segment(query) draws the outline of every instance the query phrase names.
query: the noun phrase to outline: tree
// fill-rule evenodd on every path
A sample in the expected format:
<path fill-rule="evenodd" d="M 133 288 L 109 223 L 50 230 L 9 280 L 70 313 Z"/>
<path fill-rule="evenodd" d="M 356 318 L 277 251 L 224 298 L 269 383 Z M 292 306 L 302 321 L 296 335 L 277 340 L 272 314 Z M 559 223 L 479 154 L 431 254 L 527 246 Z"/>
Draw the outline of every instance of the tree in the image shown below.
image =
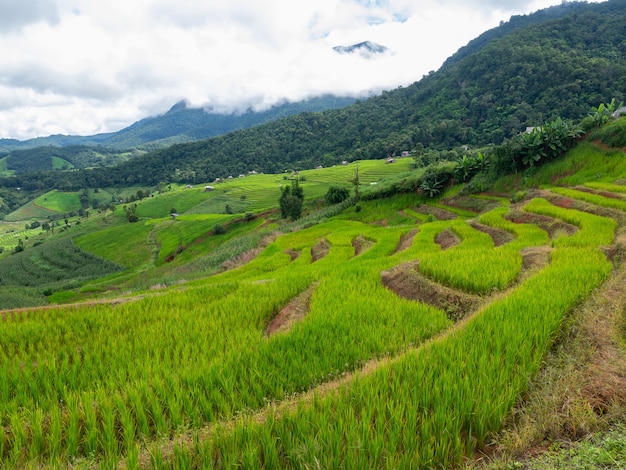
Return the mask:
<path fill-rule="evenodd" d="M 286 186 L 282 189 L 279 201 L 281 212 L 281 218 L 290 218 L 291 220 L 295 220 L 301 217 L 304 196 L 303 189 L 299 185 L 298 178 L 292 181 L 291 186 Z"/>
<path fill-rule="evenodd" d="M 360 199 L 360 192 L 359 187 L 360 183 L 359 179 L 358 164 L 355 171 L 355 176 L 353 180 L 352 181 L 355 187 L 355 203 L 358 203 Z"/>

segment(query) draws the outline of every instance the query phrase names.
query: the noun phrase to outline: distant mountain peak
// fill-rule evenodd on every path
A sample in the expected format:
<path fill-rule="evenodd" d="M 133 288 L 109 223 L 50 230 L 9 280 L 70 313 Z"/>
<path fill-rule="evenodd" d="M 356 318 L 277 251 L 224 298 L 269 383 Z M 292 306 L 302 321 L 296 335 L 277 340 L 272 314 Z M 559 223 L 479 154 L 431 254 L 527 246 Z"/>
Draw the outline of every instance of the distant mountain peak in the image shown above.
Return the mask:
<path fill-rule="evenodd" d="M 348 46 L 337 46 L 333 47 L 334 51 L 340 54 L 357 54 L 364 58 L 369 59 L 373 59 L 376 55 L 381 55 L 389 51 L 388 47 L 369 41 L 365 41 L 359 43 Z"/>
<path fill-rule="evenodd" d="M 190 105 L 189 101 L 185 99 L 179 101 L 170 108 L 168 112 L 169 113 L 188 109 Z"/>

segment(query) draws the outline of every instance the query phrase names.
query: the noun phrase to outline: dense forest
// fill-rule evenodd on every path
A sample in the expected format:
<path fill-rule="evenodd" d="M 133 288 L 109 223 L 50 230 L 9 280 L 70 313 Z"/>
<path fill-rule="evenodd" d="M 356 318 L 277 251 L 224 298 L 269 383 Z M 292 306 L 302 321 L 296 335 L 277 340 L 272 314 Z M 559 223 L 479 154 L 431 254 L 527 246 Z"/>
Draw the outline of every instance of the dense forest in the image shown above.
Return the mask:
<path fill-rule="evenodd" d="M 321 112 L 308 112 L 204 141 L 178 145 L 153 152 L 115 167 L 51 174 L 45 172 L 3 179 L 0 183 L 5 186 L 20 186 L 27 189 L 100 187 L 116 185 L 149 184 L 171 181 L 197 183 L 250 171 L 271 172 L 331 165 L 343 160 L 378 159 L 408 151 L 420 152 L 424 149 L 443 150 L 465 145 L 480 146 L 500 143 L 526 129 L 560 117 L 567 120 L 580 120 L 590 112 L 591 108 L 614 98 L 619 102 L 625 99 L 626 67 L 626 0 L 612 0 L 601 4 L 568 3 L 523 17 L 517 17 L 484 34 L 463 48 L 438 71 L 409 86 L 390 91 L 345 108 Z"/>

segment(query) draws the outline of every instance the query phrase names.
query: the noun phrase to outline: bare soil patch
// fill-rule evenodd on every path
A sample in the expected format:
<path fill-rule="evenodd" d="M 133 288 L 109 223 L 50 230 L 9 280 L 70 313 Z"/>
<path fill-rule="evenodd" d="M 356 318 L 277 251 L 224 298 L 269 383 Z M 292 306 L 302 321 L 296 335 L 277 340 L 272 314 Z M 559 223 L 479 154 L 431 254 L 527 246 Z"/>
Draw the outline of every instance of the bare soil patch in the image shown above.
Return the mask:
<path fill-rule="evenodd" d="M 607 247 L 603 247 L 602 250 L 609 261 L 613 262 L 616 267 L 619 267 L 620 263 L 624 262 L 626 258 L 626 232 L 624 229 L 620 229 L 615 239 L 613 244 Z"/>
<path fill-rule="evenodd" d="M 437 234 L 435 238 L 435 242 L 440 245 L 442 250 L 445 250 L 451 247 L 458 245 L 461 241 L 461 240 L 451 229 L 447 229 Z"/>
<path fill-rule="evenodd" d="M 370 249 L 375 243 L 374 241 L 367 238 L 362 235 L 360 235 L 352 240 L 352 245 L 354 249 L 354 256 L 358 256 L 363 253 Z"/>
<path fill-rule="evenodd" d="M 293 261 L 297 259 L 300 255 L 301 254 L 301 250 L 287 249 L 289 250 L 285 250 L 284 253 L 290 256 L 291 261 Z"/>
<path fill-rule="evenodd" d="M 515 239 L 513 235 L 505 230 L 499 229 L 475 222 L 468 224 L 472 227 L 490 236 L 494 242 L 494 246 L 500 246 L 505 244 Z"/>
<path fill-rule="evenodd" d="M 227 260 L 221 264 L 221 272 L 222 272 L 240 267 L 248 263 L 254 259 L 270 244 L 275 241 L 279 234 L 275 233 L 263 238 L 257 247 L 247 251 L 236 257 L 231 260 Z"/>
<path fill-rule="evenodd" d="M 441 208 L 431 206 L 423 204 L 416 208 L 417 212 L 427 215 L 431 214 L 435 216 L 439 220 L 452 220 L 457 218 L 456 214 Z"/>
<path fill-rule="evenodd" d="M 398 245 L 393 253 L 397 253 L 405 250 L 411 247 L 414 238 L 417 233 L 417 229 L 412 229 L 412 230 L 402 235 L 398 244 Z"/>
<path fill-rule="evenodd" d="M 330 250 L 331 244 L 326 239 L 322 239 L 315 245 L 311 249 L 312 261 L 310 262 L 315 262 L 327 256 Z"/>
<path fill-rule="evenodd" d="M 548 265 L 550 261 L 550 256 L 552 248 L 548 246 L 540 246 L 538 247 L 527 247 L 521 251 L 522 259 L 522 276 L 527 276 L 536 272 L 542 269 Z"/>
<path fill-rule="evenodd" d="M 396 267 L 390 270 L 381 272 L 381 278 L 383 285 L 401 297 L 410 300 L 422 302 L 435 307 L 445 312 L 452 320 L 459 321 L 478 308 L 482 301 L 480 297 L 464 293 L 447 287 L 427 279 L 417 271 L 418 262 L 411 262 Z"/>
<path fill-rule="evenodd" d="M 477 214 L 491 210 L 497 207 L 501 204 L 496 200 L 484 199 L 468 196 L 455 196 L 448 198 L 442 199 L 441 203 L 448 206 L 476 213 Z"/>
<path fill-rule="evenodd" d="M 311 298 L 317 285 L 318 284 L 314 284 L 294 298 L 291 302 L 281 309 L 279 313 L 271 320 L 266 329 L 265 333 L 268 337 L 280 332 L 286 332 L 297 322 L 304 318 L 309 311 Z"/>

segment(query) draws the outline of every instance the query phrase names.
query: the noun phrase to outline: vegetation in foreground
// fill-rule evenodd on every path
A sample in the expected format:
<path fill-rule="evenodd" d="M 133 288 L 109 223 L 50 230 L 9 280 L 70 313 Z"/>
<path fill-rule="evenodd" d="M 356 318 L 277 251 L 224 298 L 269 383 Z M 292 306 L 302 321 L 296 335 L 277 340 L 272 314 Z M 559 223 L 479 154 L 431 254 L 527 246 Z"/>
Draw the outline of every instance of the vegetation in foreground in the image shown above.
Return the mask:
<path fill-rule="evenodd" d="M 128 224 L 129 203 L 58 231 L 42 244 L 92 228 L 92 232 L 76 238 L 79 246 L 135 269 L 84 288 L 80 295 L 145 286 L 141 295 L 47 309 L 3 312 L 0 371 L 1 454 L 6 466 L 42 465 L 157 467 L 244 466 L 298 468 L 309 466 L 377 468 L 459 466 L 477 449 L 486 450 L 528 393 L 547 352 L 566 342 L 559 335 L 578 307 L 621 266 L 619 238 L 623 232 L 623 209 L 620 205 L 623 153 L 594 147 L 587 172 L 595 165 L 613 168 L 574 190 L 560 187 L 503 200 L 443 191 L 435 203 L 424 190 L 414 191 L 438 169 L 421 172 L 419 178 L 380 182 L 363 193 L 356 209 L 351 199 L 317 214 L 310 200 L 305 219 L 283 225 L 281 234 L 266 240 L 253 260 L 209 278 L 207 249 L 257 236 L 285 224 L 260 213 L 199 215 L 168 216 Z M 563 166 L 575 164 L 579 147 L 568 157 L 552 161 L 523 175 L 558 185 Z M 445 303 L 453 301 L 452 291 L 479 299 L 463 316 L 446 316 Z M 259 186 L 245 194 L 234 186 L 228 190 L 261 211 L 269 209 Z M 322 195 L 337 181 L 313 182 L 306 173 L 302 191 Z M 157 214 L 156 197 L 136 202 L 135 214 Z M 381 273 L 401 272 L 404 285 L 382 283 Z M 147 289 L 159 276 L 170 277 L 170 288 Z M 440 286 L 438 299 L 419 294 L 424 285 Z M 619 459 L 621 455 L 608 434 L 609 458 Z M 408 193 L 381 199 L 391 188 L 410 188 Z M 270 186 L 276 206 L 280 194 L 278 180 Z M 206 234 L 219 219 L 226 232 Z M 615 407 L 611 396 L 601 406 Z M 163 253 L 176 255 L 166 262 Z M 615 411 L 615 423 L 624 417 Z"/>

